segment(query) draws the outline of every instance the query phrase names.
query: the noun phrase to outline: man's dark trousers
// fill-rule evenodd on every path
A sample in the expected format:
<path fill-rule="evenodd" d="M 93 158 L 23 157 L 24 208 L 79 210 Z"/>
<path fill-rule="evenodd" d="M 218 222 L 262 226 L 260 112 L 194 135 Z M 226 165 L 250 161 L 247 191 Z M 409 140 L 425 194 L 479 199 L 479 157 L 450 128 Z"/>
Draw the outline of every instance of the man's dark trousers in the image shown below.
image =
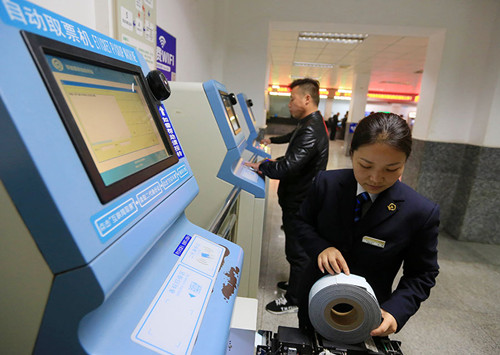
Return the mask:
<path fill-rule="evenodd" d="M 291 304 L 298 305 L 300 290 L 300 286 L 302 274 L 309 264 L 310 259 L 300 244 L 298 239 L 296 223 L 297 219 L 296 214 L 299 211 L 291 210 L 283 210 L 283 214 L 282 218 L 285 235 L 285 250 L 286 258 L 290 265 L 290 272 L 288 281 L 289 285 L 285 296 Z"/>

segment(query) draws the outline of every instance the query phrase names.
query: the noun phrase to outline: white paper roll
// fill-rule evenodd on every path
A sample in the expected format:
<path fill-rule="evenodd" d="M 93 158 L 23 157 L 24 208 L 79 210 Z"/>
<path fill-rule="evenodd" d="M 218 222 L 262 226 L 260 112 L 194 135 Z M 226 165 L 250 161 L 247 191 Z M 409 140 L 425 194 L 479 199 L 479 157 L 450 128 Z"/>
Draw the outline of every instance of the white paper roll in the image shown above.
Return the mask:
<path fill-rule="evenodd" d="M 364 278 L 353 274 L 348 276 L 342 273 L 335 275 L 327 275 L 318 280 L 311 289 L 309 295 L 309 316 L 312 324 L 318 333 L 328 340 L 345 344 L 353 344 L 362 342 L 368 338 L 370 331 L 378 327 L 381 321 L 381 313 L 379 305 L 373 290 Z"/>

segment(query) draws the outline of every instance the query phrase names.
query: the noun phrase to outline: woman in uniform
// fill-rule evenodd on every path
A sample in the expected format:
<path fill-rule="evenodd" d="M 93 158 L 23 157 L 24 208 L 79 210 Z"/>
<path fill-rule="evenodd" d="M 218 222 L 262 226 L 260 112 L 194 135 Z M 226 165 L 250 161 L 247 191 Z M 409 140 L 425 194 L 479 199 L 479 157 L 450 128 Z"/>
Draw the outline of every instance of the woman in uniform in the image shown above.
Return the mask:
<path fill-rule="evenodd" d="M 410 129 L 405 121 L 395 114 L 375 113 L 361 120 L 355 129 L 350 150 L 353 168 L 320 172 L 316 177 L 314 183 L 299 212 L 299 233 L 301 242 L 312 261 L 302 280 L 302 292 L 299 305 L 299 327 L 312 328 L 308 314 L 308 301 L 309 291 L 314 283 L 325 274 L 351 273 L 364 277 L 373 289 L 380 305 L 383 319 L 379 327 L 371 331 L 371 336 L 386 336 L 400 330 L 428 296 L 438 274 L 437 249 L 439 218 L 439 207 L 399 180 L 411 151 L 412 142 Z M 392 284 L 402 264 L 404 273 L 393 292 Z"/>

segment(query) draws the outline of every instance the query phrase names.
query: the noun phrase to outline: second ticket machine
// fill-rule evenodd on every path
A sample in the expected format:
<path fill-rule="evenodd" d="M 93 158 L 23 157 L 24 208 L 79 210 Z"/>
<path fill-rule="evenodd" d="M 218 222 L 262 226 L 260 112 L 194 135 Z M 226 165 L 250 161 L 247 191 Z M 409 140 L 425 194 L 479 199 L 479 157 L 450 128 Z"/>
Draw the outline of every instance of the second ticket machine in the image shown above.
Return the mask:
<path fill-rule="evenodd" d="M 214 80 L 202 83 L 171 82 L 172 95 L 165 103 L 171 118 L 175 126 L 200 187 L 200 193 L 186 211 L 187 216 L 193 221 L 204 227 L 208 227 L 215 216 L 224 205 L 232 191 L 238 190 L 239 194 L 229 225 L 233 230 L 228 237 L 243 248 L 245 257 L 238 296 L 257 298 L 261 251 L 261 244 L 265 213 L 266 184 L 264 179 L 244 165 L 244 161 L 252 158 L 253 154 L 246 151 L 247 143 L 234 107 L 236 100 L 235 96 L 228 91 L 224 85 Z"/>
<path fill-rule="evenodd" d="M 246 135 L 247 145 L 246 149 L 251 152 L 255 154 L 262 159 L 271 159 L 271 149 L 269 146 L 259 143 L 263 137 L 263 130 L 258 132 L 256 126 L 256 121 L 252 109 L 253 104 L 252 100 L 247 98 L 247 96 L 243 93 L 241 93 L 236 96 L 242 113 L 245 120 L 246 126 L 248 132 L 245 132 Z"/>
<path fill-rule="evenodd" d="M 144 58 L 134 49 L 88 28 L 26 1 L 11 0 L 0 3 L 0 47 L 5 50 L 0 57 L 0 327 L 0 354 L 224 354 L 228 346 L 230 322 L 241 272 L 243 253 L 240 247 L 188 221 L 183 211 L 197 195 L 198 186 L 166 111 L 160 102 L 168 94 L 168 82 L 160 75 L 145 76 L 149 70 Z"/>

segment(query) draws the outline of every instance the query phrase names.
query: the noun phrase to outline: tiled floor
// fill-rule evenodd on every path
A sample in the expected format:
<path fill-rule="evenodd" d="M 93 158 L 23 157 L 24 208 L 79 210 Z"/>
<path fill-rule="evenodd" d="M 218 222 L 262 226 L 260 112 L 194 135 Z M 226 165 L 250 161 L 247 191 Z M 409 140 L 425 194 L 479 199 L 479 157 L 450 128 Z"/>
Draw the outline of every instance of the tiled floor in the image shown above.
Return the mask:
<path fill-rule="evenodd" d="M 439 237 L 439 262 L 441 270 L 430 297 L 399 333 L 392 336 L 391 339 L 401 340 L 404 355 L 436 354 L 500 354 L 500 245 L 488 245 L 456 241 L 442 232 Z M 265 311 L 265 305 L 279 296 L 276 283 L 287 278 L 288 266 L 284 253 L 284 234 L 281 228 L 281 210 L 277 201 L 276 191 L 278 184 L 276 180 L 271 180 L 267 205 L 266 224 L 263 238 L 258 301 L 259 301 L 257 328 L 276 332 L 278 325 L 298 327 L 297 314 L 274 315 Z M 330 155 L 328 169 L 351 167 L 350 159 L 346 156 L 342 141 L 331 141 L 330 146 Z M 284 154 L 287 145 L 272 145 L 272 156 L 277 157 Z"/>

